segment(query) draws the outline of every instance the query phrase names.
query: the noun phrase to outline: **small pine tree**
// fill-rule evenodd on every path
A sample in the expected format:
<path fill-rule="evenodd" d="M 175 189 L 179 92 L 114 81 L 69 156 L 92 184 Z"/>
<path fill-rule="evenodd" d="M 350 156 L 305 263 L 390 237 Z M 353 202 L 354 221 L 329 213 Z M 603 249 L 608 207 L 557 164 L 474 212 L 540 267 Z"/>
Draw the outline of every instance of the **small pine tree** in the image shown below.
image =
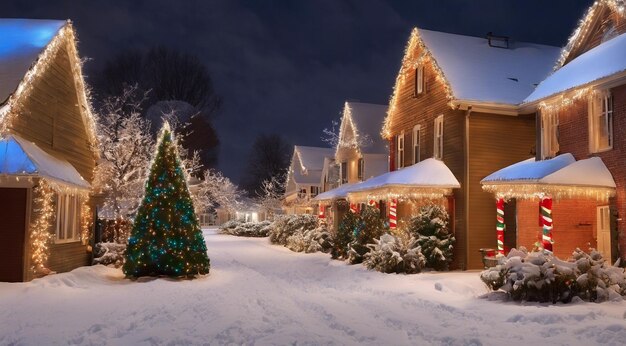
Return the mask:
<path fill-rule="evenodd" d="M 351 244 L 351 248 L 349 254 L 349 259 L 352 264 L 360 263 L 364 260 L 364 255 L 370 251 L 368 244 L 375 244 L 374 240 L 380 238 L 380 236 L 384 234 L 387 228 L 383 217 L 382 217 L 379 209 L 372 206 L 367 206 L 361 211 L 359 227 L 356 228 L 355 237 L 355 241 Z"/>
<path fill-rule="evenodd" d="M 356 230 L 359 226 L 360 220 L 358 214 L 348 211 L 341 220 L 338 228 L 332 239 L 333 246 L 331 252 L 332 258 L 347 258 L 350 245 L 354 240 L 354 235 Z"/>
<path fill-rule="evenodd" d="M 409 229 L 413 236 L 417 239 L 418 245 L 426 259 L 426 267 L 438 270 L 448 270 L 449 265 L 452 260 L 453 250 L 453 245 L 455 241 L 454 236 L 450 233 L 448 228 L 449 220 L 448 214 L 444 208 L 435 204 L 431 204 L 421 207 L 416 217 L 412 218 L 409 224 Z"/>
<path fill-rule="evenodd" d="M 161 132 L 156 154 L 145 187 L 145 196 L 139 208 L 128 242 L 125 263 L 122 269 L 127 277 L 156 276 L 163 275 L 175 277 L 187 276 L 192 277 L 198 274 L 205 274 L 209 272 L 210 264 L 205 243 L 187 185 L 185 176 L 169 126 L 165 123 Z"/>

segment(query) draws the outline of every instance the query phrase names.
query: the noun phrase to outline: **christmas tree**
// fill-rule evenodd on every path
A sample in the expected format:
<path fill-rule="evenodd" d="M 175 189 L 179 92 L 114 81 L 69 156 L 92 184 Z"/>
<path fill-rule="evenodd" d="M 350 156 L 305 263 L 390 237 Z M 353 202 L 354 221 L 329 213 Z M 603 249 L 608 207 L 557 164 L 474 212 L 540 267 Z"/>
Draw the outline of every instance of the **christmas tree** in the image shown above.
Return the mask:
<path fill-rule="evenodd" d="M 209 272 L 210 264 L 205 243 L 195 214 L 192 200 L 186 183 L 186 179 L 169 126 L 166 122 L 161 131 L 156 154 L 145 187 L 145 196 L 139 208 L 128 242 L 123 270 L 127 277 L 155 276 L 164 275 L 176 277 L 186 276 L 190 277 Z"/>

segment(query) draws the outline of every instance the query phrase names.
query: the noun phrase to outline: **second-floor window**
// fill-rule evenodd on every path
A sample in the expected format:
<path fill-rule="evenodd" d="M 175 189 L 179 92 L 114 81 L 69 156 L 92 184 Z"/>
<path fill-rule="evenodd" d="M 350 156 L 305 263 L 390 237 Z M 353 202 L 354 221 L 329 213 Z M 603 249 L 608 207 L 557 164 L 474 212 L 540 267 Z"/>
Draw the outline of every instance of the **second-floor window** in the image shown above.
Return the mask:
<path fill-rule="evenodd" d="M 298 195 L 299 198 L 305 198 L 307 194 L 307 192 L 306 188 L 300 188 Z"/>
<path fill-rule="evenodd" d="M 56 232 L 56 242 L 65 242 L 78 241 L 80 234 L 80 212 L 81 206 L 79 197 L 75 195 L 74 196 L 67 194 L 59 194 L 57 197 Z"/>
<path fill-rule="evenodd" d="M 359 158 L 357 164 L 357 176 L 359 181 L 363 181 L 364 171 L 364 162 L 363 158 Z"/>
<path fill-rule="evenodd" d="M 592 98 L 590 103 L 589 118 L 589 130 L 590 152 L 597 152 L 611 149 L 613 145 L 613 100 L 611 94 L 608 92 L 602 92 Z"/>
<path fill-rule="evenodd" d="M 347 162 L 341 162 L 340 169 L 341 180 L 341 184 L 344 184 L 348 182 Z"/>
<path fill-rule="evenodd" d="M 423 65 L 420 65 L 415 68 L 415 83 L 414 96 L 416 96 L 421 95 L 424 91 L 424 69 Z"/>
<path fill-rule="evenodd" d="M 319 193 L 319 187 L 317 186 L 311 186 L 310 189 L 310 197 L 312 198 L 318 195 Z"/>
<path fill-rule="evenodd" d="M 551 158 L 555 157 L 559 150 L 559 139 L 558 124 L 559 126 L 558 112 L 554 111 L 546 111 L 541 113 L 541 136 L 542 158 L 544 159 Z"/>
<path fill-rule="evenodd" d="M 397 136 L 397 168 L 403 168 L 404 166 L 404 132 L 403 132 Z"/>
<path fill-rule="evenodd" d="M 413 145 L 413 162 L 414 164 L 419 162 L 420 160 L 420 145 L 421 129 L 420 125 L 416 125 L 413 129 L 412 137 Z"/>
<path fill-rule="evenodd" d="M 443 128 L 444 124 L 443 121 L 444 119 L 442 114 L 435 119 L 434 124 L 434 142 L 433 157 L 437 159 L 442 159 L 443 155 Z"/>

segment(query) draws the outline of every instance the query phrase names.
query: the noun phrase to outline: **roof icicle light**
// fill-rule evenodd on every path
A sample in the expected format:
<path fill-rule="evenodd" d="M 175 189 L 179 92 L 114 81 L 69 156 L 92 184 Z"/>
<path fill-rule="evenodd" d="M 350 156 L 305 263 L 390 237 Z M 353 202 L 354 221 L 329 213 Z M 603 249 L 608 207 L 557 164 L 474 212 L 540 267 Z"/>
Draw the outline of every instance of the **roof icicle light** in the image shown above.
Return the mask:
<path fill-rule="evenodd" d="M 407 79 L 412 70 L 419 65 L 430 62 L 433 69 L 434 69 L 436 78 L 443 86 L 448 102 L 455 99 L 451 87 L 442 70 L 438 65 L 436 61 L 420 36 L 418 28 L 414 28 L 411 33 L 409 40 L 407 44 L 400 69 L 395 82 L 387 113 L 381 134 L 382 137 L 388 139 L 391 137 L 391 128 L 393 115 L 397 108 L 400 87 Z M 420 48 L 422 52 L 419 56 L 414 57 L 416 48 Z M 449 103 L 452 108 L 451 101 Z"/>

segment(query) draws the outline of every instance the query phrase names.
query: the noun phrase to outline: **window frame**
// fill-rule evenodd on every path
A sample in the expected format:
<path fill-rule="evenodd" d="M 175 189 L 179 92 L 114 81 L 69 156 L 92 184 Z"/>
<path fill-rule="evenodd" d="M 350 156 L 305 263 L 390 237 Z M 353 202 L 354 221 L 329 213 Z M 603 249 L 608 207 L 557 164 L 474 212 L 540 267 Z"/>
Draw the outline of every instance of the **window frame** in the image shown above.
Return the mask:
<path fill-rule="evenodd" d="M 413 133 L 412 137 L 413 147 L 413 164 L 420 162 L 420 149 L 421 129 L 421 125 L 418 124 L 413 127 Z"/>
<path fill-rule="evenodd" d="M 405 150 L 405 142 L 404 131 L 402 131 L 397 137 L 396 156 L 397 160 L 396 164 L 398 169 L 404 168 L 405 164 L 405 156 L 404 158 Z"/>
<path fill-rule="evenodd" d="M 359 181 L 363 181 L 364 175 L 364 160 L 362 157 L 357 160 L 357 178 Z"/>
<path fill-rule="evenodd" d="M 560 150 L 559 136 L 560 138 L 559 129 L 559 115 L 558 111 L 551 110 L 553 111 L 542 111 L 540 115 L 541 117 L 541 153 L 542 159 L 554 158 Z"/>
<path fill-rule="evenodd" d="M 443 157 L 443 147 L 444 125 L 444 116 L 443 114 L 434 119 L 434 135 L 433 158 L 441 160 Z"/>
<path fill-rule="evenodd" d="M 55 225 L 55 243 L 59 244 L 77 242 L 81 241 L 80 237 L 81 235 L 81 208 L 82 202 L 79 195 L 75 195 L 58 193 L 56 196 L 56 209 L 55 214 L 56 218 Z"/>
<path fill-rule="evenodd" d="M 347 161 L 344 161 L 340 163 L 340 185 L 348 183 Z"/>
<path fill-rule="evenodd" d="M 424 86 L 425 86 L 424 79 L 424 66 L 423 64 L 419 64 L 419 65 L 415 67 L 415 71 L 414 90 L 414 96 L 416 97 L 423 94 L 425 89 Z"/>
<path fill-rule="evenodd" d="M 612 95 L 608 90 L 606 91 L 600 92 L 592 97 L 589 102 L 588 114 L 589 126 L 589 149 L 590 153 L 598 153 L 608 151 L 613 149 L 614 138 L 613 129 L 614 104 Z M 608 145 L 604 146 L 600 146 L 600 136 L 599 131 L 601 127 L 606 131 L 606 134 Z"/>

